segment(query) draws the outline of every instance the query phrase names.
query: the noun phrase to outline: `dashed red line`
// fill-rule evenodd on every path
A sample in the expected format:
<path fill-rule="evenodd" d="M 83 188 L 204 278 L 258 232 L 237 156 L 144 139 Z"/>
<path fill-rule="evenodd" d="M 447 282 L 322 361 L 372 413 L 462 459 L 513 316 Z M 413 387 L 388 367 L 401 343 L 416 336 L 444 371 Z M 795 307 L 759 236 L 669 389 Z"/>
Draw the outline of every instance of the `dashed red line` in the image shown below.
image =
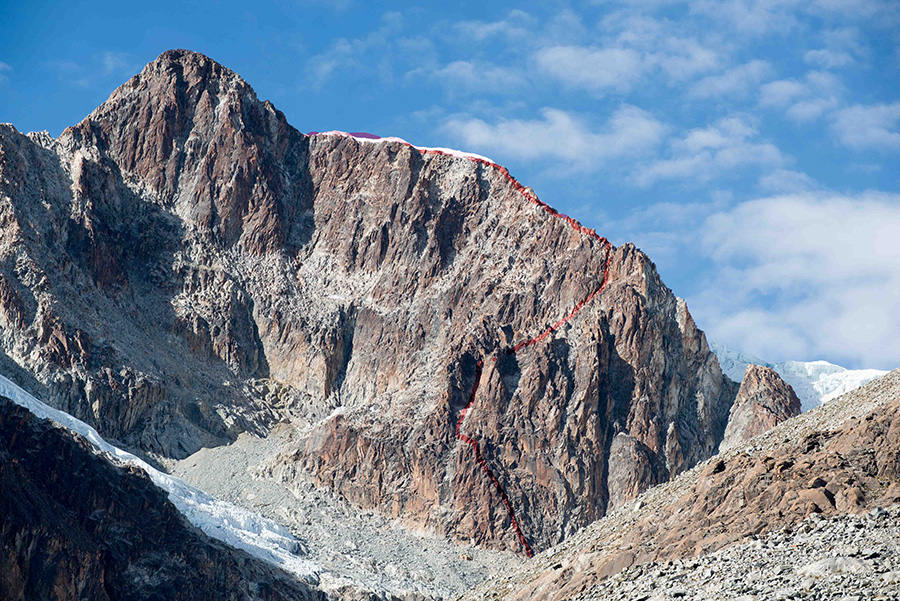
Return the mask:
<path fill-rule="evenodd" d="M 603 275 L 600 285 L 574 307 L 570 313 L 550 326 L 536 337 L 522 341 L 506 350 L 507 354 L 512 355 L 523 349 L 541 342 L 573 318 L 604 289 L 608 282 L 612 253 L 612 245 L 606 238 L 598 235 L 594 229 L 586 227 L 570 216 L 560 213 L 555 209 L 537 198 L 533 193 L 514 178 L 505 167 L 484 158 L 463 154 L 459 155 L 439 149 L 419 148 L 405 141 L 397 139 L 397 141 L 424 154 L 431 154 L 447 156 L 462 156 L 468 160 L 496 169 L 525 199 L 541 208 L 553 216 L 562 220 L 575 230 L 598 241 L 604 246 L 606 253 Z M 510 498 L 482 455 L 479 443 L 461 432 L 465 419 L 476 399 L 484 364 L 483 359 L 477 361 L 474 385 L 470 393 L 468 402 L 460 412 L 455 431 L 456 438 L 470 446 L 474 451 L 477 463 L 491 481 L 505 506 L 512 525 L 528 557 L 533 557 L 533 551 L 519 524 Z M 380 140 L 378 136 L 361 132 L 347 134 L 343 132 L 327 132 L 336 134 L 371 140 Z M 320 132 L 309 132 L 309 136 L 316 135 Z M 492 360 L 497 361 L 496 355 Z"/>
<path fill-rule="evenodd" d="M 483 361 L 479 360 L 476 364 L 475 381 L 467 404 L 460 413 L 456 426 L 456 437 L 463 442 L 471 446 L 474 451 L 477 463 L 485 473 L 493 484 L 506 508 L 513 527 L 528 557 L 533 557 L 533 551 L 518 523 L 512 503 L 498 479 L 482 456 L 479 443 L 461 432 L 465 417 L 475 400 L 483 369 Z"/>

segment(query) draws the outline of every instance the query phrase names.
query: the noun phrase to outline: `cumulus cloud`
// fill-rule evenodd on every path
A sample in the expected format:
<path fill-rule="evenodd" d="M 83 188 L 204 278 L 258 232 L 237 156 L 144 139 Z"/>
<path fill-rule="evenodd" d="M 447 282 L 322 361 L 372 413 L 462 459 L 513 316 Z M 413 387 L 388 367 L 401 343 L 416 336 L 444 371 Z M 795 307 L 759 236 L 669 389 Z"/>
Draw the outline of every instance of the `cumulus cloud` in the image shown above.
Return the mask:
<path fill-rule="evenodd" d="M 889 104 L 867 105 L 855 105 L 837 112 L 833 117 L 832 128 L 839 141 L 846 146 L 858 150 L 866 149 L 887 150 L 894 150 L 900 148 L 900 101 Z"/>
<path fill-rule="evenodd" d="M 755 60 L 731 69 L 721 74 L 705 77 L 695 84 L 690 91 L 690 95 L 696 98 L 718 98 L 728 96 L 744 96 L 752 89 L 756 88 L 760 82 L 772 75 L 773 69 L 768 62 L 760 60 Z"/>
<path fill-rule="evenodd" d="M 835 75 L 826 71 L 808 71 L 802 80 L 779 80 L 768 83 L 760 87 L 759 106 L 783 109 L 788 117 L 798 121 L 810 121 L 837 107 L 843 92 L 843 86 Z"/>
<path fill-rule="evenodd" d="M 783 169 L 777 169 L 760 177 L 759 181 L 759 185 L 762 190 L 772 193 L 794 193 L 812 190 L 821 188 L 822 186 L 807 174 L 799 171 Z"/>
<path fill-rule="evenodd" d="M 804 56 L 805 61 L 809 63 L 827 68 L 837 68 L 846 66 L 852 64 L 854 60 L 850 53 L 828 49 L 808 50 Z"/>
<path fill-rule="evenodd" d="M 93 55 L 87 62 L 79 63 L 71 61 L 53 61 L 46 63 L 47 67 L 53 71 L 62 79 L 73 85 L 83 88 L 89 88 L 102 83 L 123 79 L 132 75 L 140 70 L 140 66 L 129 54 L 117 51 L 107 51 Z"/>
<path fill-rule="evenodd" d="M 640 186 L 648 186 L 660 180 L 689 178 L 701 181 L 706 181 L 729 172 L 750 166 L 777 166 L 786 162 L 786 158 L 776 146 L 768 142 L 758 140 L 758 131 L 745 117 L 734 116 L 721 119 L 709 127 L 690 130 L 683 137 L 672 140 L 667 157 L 639 169 L 634 180 Z"/>
<path fill-rule="evenodd" d="M 676 81 L 683 81 L 718 67 L 721 61 L 720 53 L 716 50 L 700 43 L 696 39 L 669 36 L 659 41 L 660 49 L 649 54 L 647 60 L 649 64 L 658 66 L 668 77 Z"/>
<path fill-rule="evenodd" d="M 772 32 L 785 32 L 791 29 L 796 23 L 794 12 L 799 3 L 795 0 L 696 0 L 690 4 L 692 12 L 710 17 L 714 22 L 727 24 L 740 33 L 760 35 Z"/>
<path fill-rule="evenodd" d="M 525 80 L 524 76 L 517 70 L 499 66 L 494 64 L 460 60 L 452 62 L 434 71 L 431 76 L 447 88 L 455 91 L 467 93 L 484 91 L 491 92 L 505 92 L 519 87 Z"/>
<path fill-rule="evenodd" d="M 401 13 L 389 12 L 382 15 L 380 26 L 359 38 L 339 38 L 333 41 L 328 49 L 311 57 L 306 64 L 308 80 L 314 88 L 322 88 L 326 83 L 342 74 L 354 74 L 354 81 L 370 83 L 373 79 L 376 84 L 384 86 L 394 84 L 397 68 L 403 66 L 402 72 L 412 71 L 413 64 L 418 70 L 414 75 L 419 75 L 430 69 L 435 61 L 433 43 L 423 36 L 403 36 L 404 22 Z"/>
<path fill-rule="evenodd" d="M 535 57 L 537 69 L 571 87 L 582 88 L 595 92 L 608 90 L 627 91 L 641 76 L 644 68 L 641 55 L 637 51 L 627 48 L 608 48 L 565 46 L 556 46 L 540 50 Z"/>
<path fill-rule="evenodd" d="M 807 192 L 750 201 L 707 216 L 702 228 L 702 249 L 715 264 L 702 292 L 692 299 L 692 310 L 710 334 L 736 348 L 775 360 L 790 358 L 814 359 L 827 356 L 854 366 L 890 368 L 900 366 L 900 350 L 895 342 L 900 336 L 900 238 L 900 196 L 873 192 L 849 196 L 825 192 Z"/>
<path fill-rule="evenodd" d="M 798 98 L 808 94 L 808 86 L 804 83 L 794 80 L 778 80 L 763 85 L 760 89 L 760 106 L 766 106 L 783 107 L 791 103 Z"/>
<path fill-rule="evenodd" d="M 853 65 L 868 55 L 868 47 L 862 40 L 860 32 L 855 27 L 841 27 L 826 30 L 821 34 L 821 38 L 824 43 L 824 47 L 807 51 L 804 55 L 804 60 L 808 63 L 820 67 L 830 69 L 836 69 Z"/>
<path fill-rule="evenodd" d="M 456 23 L 450 28 L 465 42 L 484 42 L 492 39 L 519 40 L 530 36 L 536 21 L 530 14 L 521 10 L 511 10 L 504 19 L 493 21 L 487 21 L 469 20 Z"/>
<path fill-rule="evenodd" d="M 444 131 L 470 149 L 494 154 L 498 157 L 515 158 L 529 160 L 547 159 L 565 162 L 573 167 L 583 169 L 599 168 L 606 161 L 620 157 L 639 154 L 656 145 L 664 135 L 666 127 L 647 112 L 629 105 L 623 105 L 614 111 L 602 128 L 594 128 L 582 117 L 559 109 L 546 108 L 541 111 L 541 118 L 529 120 L 501 120 L 492 124 L 477 118 L 453 117 L 444 124 Z"/>
<path fill-rule="evenodd" d="M 598 93 L 614 92 L 627 93 L 642 79 L 661 73 L 663 83 L 678 84 L 719 67 L 723 59 L 719 50 L 688 35 L 667 21 L 662 21 L 639 14 L 624 12 L 615 12 L 605 17 L 598 26 L 605 34 L 593 45 L 555 44 L 546 44 L 534 54 L 534 63 L 542 74 L 570 88 Z M 571 40 L 578 37 L 572 34 L 575 25 L 568 27 L 569 35 L 555 37 Z"/>

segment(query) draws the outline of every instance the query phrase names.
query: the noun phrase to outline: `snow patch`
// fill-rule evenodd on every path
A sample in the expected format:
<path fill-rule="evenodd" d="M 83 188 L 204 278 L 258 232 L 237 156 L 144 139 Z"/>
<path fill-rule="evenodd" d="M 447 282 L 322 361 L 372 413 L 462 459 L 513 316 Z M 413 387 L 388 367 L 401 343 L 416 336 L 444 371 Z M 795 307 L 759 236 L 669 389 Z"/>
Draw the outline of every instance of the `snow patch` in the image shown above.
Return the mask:
<path fill-rule="evenodd" d="M 229 503 L 221 501 L 187 484 L 181 480 L 159 471 L 135 456 L 108 443 L 90 426 L 66 413 L 53 408 L 40 401 L 0 374 L 0 395 L 7 397 L 40 418 L 49 419 L 61 426 L 84 437 L 92 444 L 97 454 L 112 457 L 116 463 L 137 467 L 145 471 L 156 486 L 164 490 L 175 507 L 195 526 L 209 536 L 248 553 L 257 558 L 275 565 L 313 585 L 317 584 L 319 579 L 319 565 L 297 556 L 301 545 L 286 528 L 271 520 Z"/>
<path fill-rule="evenodd" d="M 424 153 L 429 153 L 442 154 L 471 160 L 482 161 L 495 165 L 494 161 L 484 156 L 458 150 L 440 147 L 426 147 L 416 146 L 399 137 L 381 137 L 365 132 L 346 132 L 338 130 L 323 132 L 312 131 L 307 134 L 309 136 L 338 136 L 351 137 L 362 142 L 378 143 L 387 142 L 397 142 L 416 149 Z"/>

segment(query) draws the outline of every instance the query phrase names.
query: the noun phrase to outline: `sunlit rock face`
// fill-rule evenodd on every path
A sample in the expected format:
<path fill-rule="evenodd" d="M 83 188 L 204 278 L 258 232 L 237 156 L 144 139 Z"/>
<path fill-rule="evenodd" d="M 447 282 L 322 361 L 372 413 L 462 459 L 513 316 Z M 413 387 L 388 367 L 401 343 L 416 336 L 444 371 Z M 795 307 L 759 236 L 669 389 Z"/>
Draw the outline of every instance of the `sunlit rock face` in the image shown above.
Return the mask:
<path fill-rule="evenodd" d="M 784 382 L 774 369 L 751 364 L 747 368 L 738 393 L 730 412 L 729 418 L 720 450 L 726 450 L 739 445 L 747 440 L 772 428 L 784 421 L 801 413 L 801 403 L 791 386 Z"/>

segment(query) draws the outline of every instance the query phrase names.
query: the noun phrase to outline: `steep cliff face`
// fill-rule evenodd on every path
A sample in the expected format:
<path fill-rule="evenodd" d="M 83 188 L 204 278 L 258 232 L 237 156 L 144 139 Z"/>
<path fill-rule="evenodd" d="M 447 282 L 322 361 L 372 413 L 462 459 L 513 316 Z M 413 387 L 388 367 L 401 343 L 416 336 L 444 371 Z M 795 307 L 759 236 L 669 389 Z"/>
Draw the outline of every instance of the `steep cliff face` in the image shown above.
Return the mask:
<path fill-rule="evenodd" d="M 719 445 L 734 392 L 685 307 L 662 283 L 650 259 L 629 244 L 618 248 L 548 208 L 495 164 L 426 152 L 396 141 L 363 141 L 344 135 L 303 136 L 235 74 L 199 54 L 170 50 L 113 93 L 108 101 L 57 140 L 0 127 L 0 337 L 3 351 L 43 397 L 129 445 L 180 458 L 203 446 L 226 443 L 242 430 L 262 433 L 282 418 L 308 429 L 302 443 L 273 462 L 269 474 L 281 479 L 307 478 L 340 491 L 352 501 L 480 544 L 521 549 L 510 522 L 515 514 L 527 539 L 538 548 L 555 542 L 643 490 L 710 456 Z M 480 444 L 480 455 L 498 482 L 493 482 L 455 430 L 462 410 L 472 401 L 460 432 Z M 546 337 L 511 354 L 509 349 L 544 332 Z M 579 309 L 564 325 L 547 328 Z"/>
<path fill-rule="evenodd" d="M 790 386 L 771 368 L 751 364 L 747 368 L 739 390 L 731 409 L 723 440 L 719 449 L 723 451 L 735 447 L 755 436 L 772 428 L 784 421 L 801 413 L 801 402 Z"/>
<path fill-rule="evenodd" d="M 325 599 L 322 594 L 250 556 L 212 540 L 188 524 L 160 490 L 141 471 L 116 467 L 92 452 L 88 443 L 0 397 L 0 559 L 0 598 L 11 600 L 48 599 L 63 600 L 166 599 L 299 600 Z"/>

